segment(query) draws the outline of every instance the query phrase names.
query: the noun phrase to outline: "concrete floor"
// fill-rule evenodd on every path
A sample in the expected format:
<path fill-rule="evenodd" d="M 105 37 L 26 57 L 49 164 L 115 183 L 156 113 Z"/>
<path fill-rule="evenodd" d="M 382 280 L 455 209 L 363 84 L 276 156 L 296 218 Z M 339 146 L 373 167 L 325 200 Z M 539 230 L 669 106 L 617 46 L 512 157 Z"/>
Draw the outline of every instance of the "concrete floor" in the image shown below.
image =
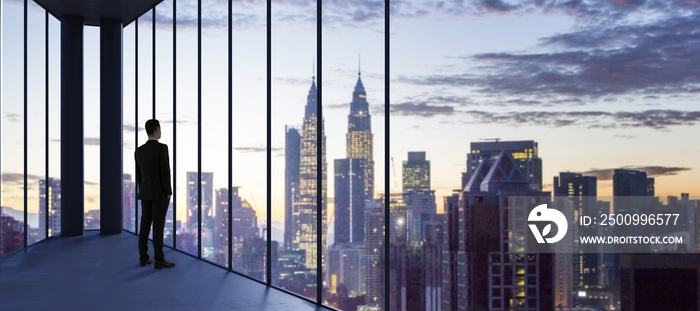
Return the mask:
<path fill-rule="evenodd" d="M 0 258 L 0 310 L 228 310 L 244 310 L 248 311 L 263 310 L 328 310 L 284 292 L 264 285 L 176 251 L 165 248 L 165 259 L 177 264 L 174 268 L 155 270 L 153 264 L 141 267 L 138 260 L 137 237 L 131 233 L 103 236 L 96 232 L 87 232 L 81 237 L 53 237 L 28 248 Z M 149 242 L 149 251 L 152 257 L 152 247 Z"/>

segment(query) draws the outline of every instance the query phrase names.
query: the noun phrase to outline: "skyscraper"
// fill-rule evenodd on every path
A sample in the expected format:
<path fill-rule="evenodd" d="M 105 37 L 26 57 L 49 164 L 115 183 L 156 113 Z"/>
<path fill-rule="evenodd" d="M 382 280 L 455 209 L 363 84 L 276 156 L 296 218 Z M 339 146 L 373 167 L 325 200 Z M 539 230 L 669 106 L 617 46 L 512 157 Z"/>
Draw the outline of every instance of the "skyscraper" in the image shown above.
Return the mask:
<path fill-rule="evenodd" d="M 365 212 L 365 238 L 365 249 L 366 253 L 365 262 L 366 301 L 367 305 L 374 306 L 381 306 L 383 297 L 383 274 L 384 244 L 384 206 L 382 202 L 367 202 Z"/>
<path fill-rule="evenodd" d="M 187 172 L 187 226 L 190 232 L 197 232 L 198 216 L 198 196 L 199 196 L 197 183 L 198 177 L 197 172 Z M 201 172 L 201 194 L 202 228 L 207 227 L 211 220 L 213 209 L 213 173 L 209 172 Z"/>
<path fill-rule="evenodd" d="M 289 250 L 292 248 L 293 232 L 294 234 L 293 217 L 294 203 L 298 201 L 299 187 L 299 172 L 300 158 L 301 136 L 297 127 L 286 126 L 285 129 L 285 211 L 284 250 Z"/>
<path fill-rule="evenodd" d="M 353 97 L 350 106 L 350 113 L 348 116 L 348 132 L 346 135 L 346 157 L 350 159 L 363 159 L 360 164 L 364 173 L 364 188 L 366 200 L 372 200 L 374 195 L 374 172 L 373 149 L 373 135 L 371 129 L 371 117 L 369 111 L 369 105 L 364 87 L 361 80 L 361 73 L 358 71 L 358 78 L 353 93 Z"/>
<path fill-rule="evenodd" d="M 125 228 L 134 232 L 136 232 L 135 227 L 135 218 L 134 211 L 136 207 L 134 204 L 135 200 L 134 186 L 134 182 L 131 174 L 123 174 L 122 183 L 122 207 L 124 227 Z"/>
<path fill-rule="evenodd" d="M 423 152 L 408 152 L 408 157 L 407 161 L 403 161 L 402 174 L 402 188 L 404 194 L 411 192 L 430 191 L 431 187 L 430 184 L 430 161 L 426 161 L 426 152 L 422 151 Z"/>
<path fill-rule="evenodd" d="M 49 216 L 49 228 L 48 235 L 52 236 L 60 234 L 61 229 L 61 183 L 59 179 L 48 178 L 48 188 L 47 185 L 46 180 L 39 180 L 39 227 L 42 234 L 45 232 L 46 228 L 45 218 L 46 206 L 46 195 L 49 199 L 49 206 L 48 210 Z M 131 220 L 133 228 L 133 216 Z M 133 181 L 131 185 L 133 190 Z M 129 221 L 129 219 L 125 219 L 125 221 Z"/>
<path fill-rule="evenodd" d="M 292 244 L 305 251 L 306 259 L 306 269 L 315 270 L 317 266 L 317 252 L 325 252 L 327 231 L 326 210 L 326 176 L 327 168 L 325 154 L 325 135 L 318 139 L 317 134 L 317 124 L 321 125 L 321 130 L 323 134 L 323 119 L 318 122 L 317 107 L 317 88 L 313 80 L 308 94 L 302 128 L 299 171 L 299 189 L 298 216 L 294 221 L 294 235 Z M 322 240 L 321 245 L 323 249 L 317 249 L 317 208 L 321 208 L 322 218 Z M 322 143 L 321 150 L 322 163 L 321 174 L 322 185 L 317 184 L 317 148 L 319 141 Z M 317 202 L 317 193 L 319 189 L 322 194 L 321 202 Z"/>
<path fill-rule="evenodd" d="M 215 255 L 213 261 L 216 263 L 223 263 L 227 264 L 228 250 L 228 214 L 230 211 L 228 197 L 229 192 L 227 188 L 220 188 L 215 190 L 215 206 L 216 212 L 215 225 L 213 229 L 212 236 Z M 236 227 L 232 226 L 232 230 Z"/>
<path fill-rule="evenodd" d="M 364 212 L 366 199 L 365 195 L 364 168 L 362 164 L 364 160 L 347 158 L 334 160 L 335 212 L 334 216 L 335 234 L 335 243 L 363 243 L 365 234 L 364 229 Z"/>
<path fill-rule="evenodd" d="M 555 302 L 562 297 L 564 301 L 556 304 L 565 307 L 573 307 L 577 304 L 578 295 L 573 295 L 574 291 L 580 290 L 584 291 L 599 285 L 599 277 L 601 270 L 600 254 L 596 253 L 581 253 L 574 253 L 572 258 L 569 254 L 561 253 L 555 255 L 555 265 L 558 272 L 555 281 L 555 291 L 559 292 L 555 297 Z M 597 204 L 597 178 L 593 176 L 585 176 L 579 173 L 561 172 L 553 178 L 554 197 L 570 197 L 575 212 L 579 215 L 591 215 Z M 587 235 L 596 235 L 596 232 L 588 232 Z M 578 230 L 578 226 L 574 226 L 573 230 Z M 574 241 L 576 248 L 578 242 Z M 565 263 L 571 261 L 570 265 Z"/>
<path fill-rule="evenodd" d="M 443 297 L 444 308 L 459 306 L 463 310 L 550 310 L 554 309 L 552 295 L 552 254 L 510 254 L 508 247 L 509 233 L 501 228 L 507 228 L 507 214 L 509 206 L 508 196 L 521 196 L 538 197 L 536 204 L 548 199 L 551 193 L 531 190 L 531 180 L 521 169 L 518 161 L 506 150 L 502 150 L 497 156 L 484 158 L 475 169 L 464 189 L 459 193 L 457 211 L 452 206 L 448 210 L 452 216 L 458 216 L 457 229 L 453 218 L 449 217 L 447 241 L 457 242 L 457 252 L 448 257 L 457 260 L 457 265 L 443 262 L 443 267 L 457 269 L 444 276 L 457 281 L 456 287 L 443 284 L 443 288 L 450 287 Z M 446 251 L 453 254 L 455 250 L 448 245 Z"/>
<path fill-rule="evenodd" d="M 499 155 L 504 150 L 511 154 L 513 158 L 530 183 L 531 190 L 542 190 L 542 159 L 538 157 L 538 143 L 532 140 L 526 141 L 501 141 L 497 139 L 495 141 L 483 142 L 472 142 L 470 145 L 471 150 L 467 157 L 467 168 L 466 173 L 463 173 L 462 184 L 463 189 L 476 170 L 480 162 L 486 158 L 492 158 L 494 162 Z"/>
<path fill-rule="evenodd" d="M 407 217 L 406 221 L 407 235 L 407 241 L 410 243 L 420 243 L 424 241 L 423 227 L 425 223 L 433 219 L 436 213 L 436 205 L 434 191 L 431 190 L 430 183 L 430 161 L 426 161 L 426 152 L 408 152 L 408 160 L 403 162 L 402 171 L 402 184 L 404 201 L 406 205 Z"/>
<path fill-rule="evenodd" d="M 654 196 L 654 178 L 648 178 L 646 172 L 626 169 L 615 169 L 613 175 L 613 196 Z"/>

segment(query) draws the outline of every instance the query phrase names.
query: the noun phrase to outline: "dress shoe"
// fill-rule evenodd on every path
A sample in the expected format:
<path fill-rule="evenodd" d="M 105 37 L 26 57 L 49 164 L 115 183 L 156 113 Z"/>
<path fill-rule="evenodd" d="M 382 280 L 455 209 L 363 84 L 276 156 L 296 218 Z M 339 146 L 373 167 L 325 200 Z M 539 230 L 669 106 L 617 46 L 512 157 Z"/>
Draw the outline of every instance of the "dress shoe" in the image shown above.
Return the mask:
<path fill-rule="evenodd" d="M 142 266 L 146 266 L 148 264 L 152 264 L 153 262 L 153 260 L 151 259 L 146 259 L 148 260 L 143 261 L 145 260 L 140 260 L 140 265 Z"/>
<path fill-rule="evenodd" d="M 175 263 L 171 263 L 166 261 L 167 260 L 163 260 L 155 263 L 155 269 L 168 268 L 174 267 L 175 265 Z"/>

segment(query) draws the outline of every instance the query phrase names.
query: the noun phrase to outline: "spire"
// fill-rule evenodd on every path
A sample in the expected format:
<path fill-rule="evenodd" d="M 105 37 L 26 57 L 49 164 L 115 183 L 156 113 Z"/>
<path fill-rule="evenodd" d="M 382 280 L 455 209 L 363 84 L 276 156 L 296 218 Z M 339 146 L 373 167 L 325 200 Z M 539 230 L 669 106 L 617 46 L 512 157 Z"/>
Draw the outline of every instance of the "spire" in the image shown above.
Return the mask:
<path fill-rule="evenodd" d="M 358 77 L 361 76 L 361 54 L 358 53 Z"/>

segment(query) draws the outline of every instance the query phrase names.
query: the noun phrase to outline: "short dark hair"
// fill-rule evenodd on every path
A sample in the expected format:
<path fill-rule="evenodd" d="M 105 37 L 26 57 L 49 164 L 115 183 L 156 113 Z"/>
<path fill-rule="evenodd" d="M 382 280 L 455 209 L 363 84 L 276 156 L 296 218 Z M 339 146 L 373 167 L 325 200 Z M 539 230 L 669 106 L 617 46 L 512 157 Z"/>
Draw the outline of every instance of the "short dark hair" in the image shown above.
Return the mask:
<path fill-rule="evenodd" d="M 145 126 L 146 131 L 149 136 L 154 134 L 156 130 L 156 129 L 160 128 L 160 125 L 158 120 L 154 119 L 149 119 L 151 120 L 146 121 Z"/>

